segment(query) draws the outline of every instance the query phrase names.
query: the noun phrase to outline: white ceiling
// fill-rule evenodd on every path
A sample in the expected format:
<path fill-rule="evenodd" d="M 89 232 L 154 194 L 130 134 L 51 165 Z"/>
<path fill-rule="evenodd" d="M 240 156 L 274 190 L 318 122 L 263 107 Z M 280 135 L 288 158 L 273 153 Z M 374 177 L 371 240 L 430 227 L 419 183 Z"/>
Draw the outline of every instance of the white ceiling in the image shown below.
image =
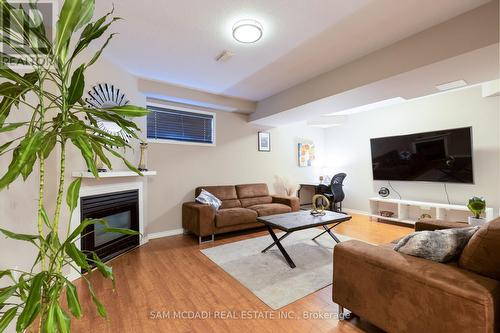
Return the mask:
<path fill-rule="evenodd" d="M 105 53 L 111 59 L 137 76 L 215 93 L 255 100 L 263 99 L 326 71 L 332 69 L 481 5 L 490 0 L 310 0 L 162 0 L 121 0 L 114 3 L 116 15 L 126 19 L 115 24 L 114 31 L 121 33 L 112 42 Z M 238 19 L 253 18 L 258 20 L 264 25 L 264 38 L 254 45 L 239 44 L 232 39 L 231 27 Z M 225 49 L 235 52 L 235 56 L 227 62 L 217 63 L 214 58 Z M 113 0 L 97 1 L 97 13 L 102 15 L 112 7 Z"/>

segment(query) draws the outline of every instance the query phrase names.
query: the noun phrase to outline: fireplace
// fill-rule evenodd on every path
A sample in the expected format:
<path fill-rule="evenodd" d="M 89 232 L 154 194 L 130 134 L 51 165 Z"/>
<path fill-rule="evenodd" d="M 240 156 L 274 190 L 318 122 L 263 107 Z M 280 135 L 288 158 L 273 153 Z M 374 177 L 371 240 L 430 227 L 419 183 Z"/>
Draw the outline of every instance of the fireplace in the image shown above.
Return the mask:
<path fill-rule="evenodd" d="M 80 201 L 81 221 L 88 219 L 103 219 L 107 221 L 110 227 L 117 228 L 124 228 L 139 231 L 139 190 L 124 191 L 81 197 Z M 104 262 L 139 245 L 140 239 L 140 235 L 126 235 L 115 233 L 104 232 L 105 225 L 97 224 L 88 226 L 82 233 L 81 244 L 81 249 L 95 252 Z"/>

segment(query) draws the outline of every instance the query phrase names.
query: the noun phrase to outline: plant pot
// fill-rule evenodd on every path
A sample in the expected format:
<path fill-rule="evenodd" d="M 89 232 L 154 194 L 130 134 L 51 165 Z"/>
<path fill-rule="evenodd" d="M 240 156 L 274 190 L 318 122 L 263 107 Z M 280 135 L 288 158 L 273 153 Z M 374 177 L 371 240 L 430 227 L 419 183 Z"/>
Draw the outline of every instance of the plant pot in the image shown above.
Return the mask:
<path fill-rule="evenodd" d="M 468 220 L 469 225 L 474 226 L 481 226 L 485 224 L 486 222 L 486 220 L 482 218 L 477 218 L 470 216 L 469 215 Z"/>

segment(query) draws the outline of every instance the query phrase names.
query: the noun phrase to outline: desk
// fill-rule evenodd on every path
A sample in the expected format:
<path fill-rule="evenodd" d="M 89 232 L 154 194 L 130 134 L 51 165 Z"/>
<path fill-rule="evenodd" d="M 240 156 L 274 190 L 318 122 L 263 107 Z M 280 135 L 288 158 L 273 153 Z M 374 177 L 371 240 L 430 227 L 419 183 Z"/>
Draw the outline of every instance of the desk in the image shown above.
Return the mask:
<path fill-rule="evenodd" d="M 305 183 L 303 184 L 299 184 L 299 188 L 297 192 L 297 196 L 298 196 L 301 209 L 310 209 L 312 205 L 312 196 L 313 196 L 318 193 L 318 188 L 320 184 L 317 184 Z"/>

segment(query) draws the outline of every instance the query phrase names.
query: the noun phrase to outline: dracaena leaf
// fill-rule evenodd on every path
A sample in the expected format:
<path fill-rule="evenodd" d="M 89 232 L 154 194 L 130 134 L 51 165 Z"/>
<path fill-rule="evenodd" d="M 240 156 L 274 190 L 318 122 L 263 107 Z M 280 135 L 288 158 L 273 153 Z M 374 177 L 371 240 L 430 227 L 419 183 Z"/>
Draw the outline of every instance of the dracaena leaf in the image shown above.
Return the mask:
<path fill-rule="evenodd" d="M 14 151 L 12 159 L 7 171 L 4 175 L 0 180 L 0 189 L 4 188 L 14 181 L 18 177 L 26 163 L 31 162 L 34 154 L 36 155 L 41 146 L 42 139 L 43 133 L 39 132 L 31 136 L 24 138 L 19 145 Z"/>
<path fill-rule="evenodd" d="M 101 47 L 94 55 L 91 59 L 86 66 L 87 67 L 89 67 L 93 65 L 100 57 L 102 53 L 116 33 L 112 33 L 114 34 L 109 35 L 105 42 Z"/>
<path fill-rule="evenodd" d="M 71 105 L 75 104 L 82 97 L 84 90 L 85 82 L 84 77 L 85 65 L 82 65 L 76 69 L 73 74 L 71 79 L 71 83 L 69 88 L 68 91 L 69 94 L 68 99 L 68 103 Z"/>
<path fill-rule="evenodd" d="M 115 281 L 112 269 L 111 267 L 102 262 L 100 258 L 94 253 L 93 252 L 93 257 L 94 263 L 96 266 L 99 272 L 106 278 L 111 280 L 113 284 L 113 288 L 115 288 Z"/>
<path fill-rule="evenodd" d="M 78 178 L 72 182 L 69 186 L 67 191 L 67 195 L 66 200 L 67 198 L 67 203 L 70 209 L 70 213 L 71 211 L 72 213 L 77 206 L 79 195 L 81 184 L 81 178 Z"/>
<path fill-rule="evenodd" d="M 0 133 L 5 132 L 12 131 L 26 124 L 25 122 L 21 122 L 17 123 L 12 123 L 8 125 L 1 128 L 0 129 Z"/>
<path fill-rule="evenodd" d="M 0 304 L 4 303 L 12 296 L 13 296 L 17 288 L 17 286 L 11 286 L 1 289 L 0 290 Z"/>
<path fill-rule="evenodd" d="M 44 320 L 43 325 L 44 331 L 48 333 L 51 332 L 56 332 L 56 309 L 55 305 L 57 304 L 56 302 L 52 302 L 49 304 L 49 308 L 45 319 Z"/>
<path fill-rule="evenodd" d="M 9 324 L 10 324 L 15 317 L 16 316 L 18 307 L 14 307 L 12 308 L 11 308 L 4 313 L 0 320 L 0 332 L 4 332 Z"/>
<path fill-rule="evenodd" d="M 66 297 L 68 305 L 68 307 L 73 316 L 77 318 L 81 318 L 82 312 L 77 290 L 75 285 L 68 281 L 67 280 L 66 287 Z"/>
<path fill-rule="evenodd" d="M 107 312 L 105 308 L 99 300 L 95 294 L 95 293 L 91 285 L 89 284 L 88 286 L 91 297 L 93 302 L 96 307 L 98 313 L 101 317 L 106 318 L 107 318 Z"/>
<path fill-rule="evenodd" d="M 57 142 L 57 137 L 55 132 L 49 132 L 43 137 L 42 142 L 42 143 L 39 155 L 40 155 L 40 158 L 47 159 L 54 148 Z"/>
<path fill-rule="evenodd" d="M 21 174 L 23 178 L 24 181 L 26 181 L 31 173 L 32 173 L 34 164 L 36 162 L 37 158 L 37 154 L 32 154 L 34 155 L 31 155 L 21 169 Z"/>
<path fill-rule="evenodd" d="M 65 243 L 65 251 L 66 253 L 78 266 L 87 270 L 90 268 L 87 262 L 85 254 L 78 249 L 73 243 Z"/>
<path fill-rule="evenodd" d="M 94 13 L 95 5 L 95 0 L 84 0 L 82 1 L 80 18 L 76 25 L 75 30 L 77 30 L 81 28 L 87 24 L 92 18 Z"/>
<path fill-rule="evenodd" d="M 80 19 L 81 4 L 81 0 L 65 0 L 62 8 L 60 14 L 59 19 L 57 23 L 56 34 L 56 38 L 55 43 L 56 47 L 55 51 L 56 55 L 60 56 L 60 57 L 63 62 L 66 56 L 68 45 L 71 37 Z"/>
<path fill-rule="evenodd" d="M 120 106 L 108 108 L 104 109 L 107 111 L 112 112 L 124 117 L 141 117 L 146 116 L 149 112 L 149 110 L 145 108 L 133 105 L 123 105 L 125 106 Z"/>
<path fill-rule="evenodd" d="M 72 143 L 80 150 L 81 154 L 85 161 L 88 168 L 97 179 L 99 177 L 97 169 L 95 164 L 93 152 L 91 144 L 87 141 L 81 137 L 76 137 L 71 139 Z"/>
<path fill-rule="evenodd" d="M 16 327 L 17 331 L 23 331 L 30 326 L 35 319 L 40 310 L 40 304 L 42 289 L 43 284 L 46 277 L 46 272 L 41 272 L 34 277 L 31 282 L 29 289 L 29 294 L 25 304 L 23 310 L 18 318 Z"/>
<path fill-rule="evenodd" d="M 12 232 L 5 229 L 0 228 L 0 233 L 4 234 L 7 238 L 24 241 L 30 242 L 34 244 L 36 243 L 34 241 L 40 238 L 40 236 L 38 235 L 21 234 Z"/>
<path fill-rule="evenodd" d="M 57 302 L 56 305 L 56 312 L 57 326 L 60 333 L 68 333 L 70 332 L 70 328 L 71 320 L 69 316 L 63 310 Z"/>
<path fill-rule="evenodd" d="M 133 165 L 124 157 L 120 154 L 115 151 L 109 147 L 104 147 L 104 148 L 115 156 L 119 158 L 124 162 L 128 169 L 136 173 L 141 176 L 143 176 L 143 174 Z"/>
<path fill-rule="evenodd" d="M 94 224 L 98 224 L 98 223 L 103 225 L 106 226 L 108 225 L 106 221 L 102 219 L 85 219 L 83 222 L 78 225 L 75 229 L 67 238 L 65 242 L 66 243 L 70 243 L 74 241 L 77 237 L 81 235 L 84 230 L 89 226 Z"/>

